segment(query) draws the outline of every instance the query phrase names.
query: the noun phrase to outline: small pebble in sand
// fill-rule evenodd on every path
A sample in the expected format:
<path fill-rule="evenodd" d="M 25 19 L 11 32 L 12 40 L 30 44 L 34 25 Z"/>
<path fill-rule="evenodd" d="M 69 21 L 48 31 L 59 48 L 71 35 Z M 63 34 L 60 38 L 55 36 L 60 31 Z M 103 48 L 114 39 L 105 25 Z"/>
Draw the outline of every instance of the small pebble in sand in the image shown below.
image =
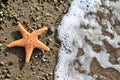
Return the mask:
<path fill-rule="evenodd" d="M 11 66 L 13 65 L 13 62 L 9 62 L 8 65 Z"/>
<path fill-rule="evenodd" d="M 3 66 L 4 64 L 4 62 L 2 60 L 0 63 L 0 66 Z"/>
<path fill-rule="evenodd" d="M 5 76 L 5 78 L 10 78 L 11 76 L 8 72 Z"/>
<path fill-rule="evenodd" d="M 0 47 L 2 47 L 2 44 L 0 44 Z"/>

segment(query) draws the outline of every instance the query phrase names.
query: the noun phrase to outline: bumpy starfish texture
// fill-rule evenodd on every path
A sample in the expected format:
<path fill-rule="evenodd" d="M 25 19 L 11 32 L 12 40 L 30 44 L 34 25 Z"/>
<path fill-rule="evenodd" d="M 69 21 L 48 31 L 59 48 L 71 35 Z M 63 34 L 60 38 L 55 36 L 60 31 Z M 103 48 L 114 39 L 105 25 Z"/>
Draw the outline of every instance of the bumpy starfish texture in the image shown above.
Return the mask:
<path fill-rule="evenodd" d="M 26 60 L 25 58 L 26 62 L 27 63 L 28 63 L 32 54 L 33 49 L 36 48 L 42 49 L 48 51 L 50 50 L 49 47 L 48 47 L 42 43 L 42 42 L 38 40 L 38 35 L 39 35 L 44 32 L 48 30 L 48 28 L 46 27 L 42 28 L 31 33 L 27 32 L 24 28 L 20 23 L 18 23 L 18 27 L 21 33 L 23 38 L 10 43 L 10 44 L 7 45 L 7 47 L 12 47 L 16 46 L 25 47 L 26 55 Z"/>

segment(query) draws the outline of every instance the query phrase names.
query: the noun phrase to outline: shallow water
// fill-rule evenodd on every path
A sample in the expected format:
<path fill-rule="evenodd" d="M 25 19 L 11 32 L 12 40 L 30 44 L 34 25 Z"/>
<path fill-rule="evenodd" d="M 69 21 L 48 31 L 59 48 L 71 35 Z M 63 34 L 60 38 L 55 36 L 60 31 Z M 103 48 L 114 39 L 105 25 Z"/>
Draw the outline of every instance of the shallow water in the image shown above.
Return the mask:
<path fill-rule="evenodd" d="M 107 43 L 111 46 L 116 49 L 120 48 L 119 42 L 120 44 L 120 38 L 119 34 L 120 30 L 120 26 L 118 22 L 118 25 L 115 21 L 120 22 L 120 0 L 116 1 L 102 0 L 73 0 L 73 2 L 72 2 L 68 12 L 63 18 L 59 26 L 58 27 L 58 32 L 59 36 L 58 37 L 61 42 L 61 47 L 59 51 L 58 57 L 59 57 L 55 72 L 55 80 L 96 80 L 96 79 L 98 75 L 96 74 L 91 75 L 93 76 L 87 75 L 91 73 L 91 69 L 90 71 L 91 66 L 90 65 L 94 57 L 95 58 L 96 58 L 102 68 L 112 68 L 120 72 L 120 67 L 119 56 L 118 59 L 117 58 L 118 62 L 117 64 L 112 64 L 109 60 L 110 56 L 109 49 L 106 48 L 106 43 Z M 98 50 L 96 46 L 95 48 L 93 47 L 97 45 L 97 46 L 101 47 Z M 107 78 L 104 76 L 100 78 L 102 79 L 102 80 Z M 81 52 L 78 52 L 80 48 L 80 50 L 84 52 L 83 53 L 82 55 Z M 85 72 L 80 72 L 83 71 Z"/>

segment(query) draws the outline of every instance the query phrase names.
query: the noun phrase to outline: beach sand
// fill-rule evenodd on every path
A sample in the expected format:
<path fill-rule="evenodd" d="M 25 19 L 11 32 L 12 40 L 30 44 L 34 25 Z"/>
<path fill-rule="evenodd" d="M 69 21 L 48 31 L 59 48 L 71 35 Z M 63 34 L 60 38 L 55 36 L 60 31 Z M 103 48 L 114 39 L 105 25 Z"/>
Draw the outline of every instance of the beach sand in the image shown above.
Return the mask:
<path fill-rule="evenodd" d="M 2 0 L 4 1 L 0 1 L 0 80 L 54 80 L 54 71 L 57 61 L 58 57 L 57 57 L 60 47 L 60 42 L 57 38 L 58 34 L 57 33 L 57 28 L 64 15 L 65 14 L 66 14 L 69 8 L 70 4 L 72 0 L 46 0 Z M 47 32 L 44 33 L 39 36 L 39 40 L 40 40 L 45 44 L 50 47 L 50 51 L 48 52 L 42 50 L 36 49 L 34 49 L 32 56 L 29 63 L 26 64 L 25 61 L 25 52 L 24 48 L 19 47 L 7 48 L 7 44 L 15 40 L 22 38 L 22 37 L 17 26 L 17 22 L 20 22 L 25 28 L 28 32 L 31 32 L 45 26 L 49 28 Z M 104 69 L 101 67 L 96 59 L 94 59 L 91 64 L 91 71 L 90 75 L 96 74 L 101 76 L 98 76 L 97 80 L 120 80 L 120 73 L 117 71 L 111 68 Z M 116 63 L 116 59 L 119 55 L 120 57 L 120 49 L 116 49 L 112 48 L 109 44 L 106 44 L 106 49 L 107 47 L 109 51 L 111 56 L 110 57 L 110 62 L 114 64 Z M 99 50 L 101 48 L 96 46 L 95 45 L 95 50 Z M 101 78 L 103 79 L 98 78 L 102 76 L 105 76 L 106 78 L 107 79 Z M 82 73 L 84 73 L 84 71 L 79 71 Z M 99 14 L 99 16 L 102 16 L 102 14 Z M 80 52 L 81 54 L 83 53 L 81 52 Z"/>

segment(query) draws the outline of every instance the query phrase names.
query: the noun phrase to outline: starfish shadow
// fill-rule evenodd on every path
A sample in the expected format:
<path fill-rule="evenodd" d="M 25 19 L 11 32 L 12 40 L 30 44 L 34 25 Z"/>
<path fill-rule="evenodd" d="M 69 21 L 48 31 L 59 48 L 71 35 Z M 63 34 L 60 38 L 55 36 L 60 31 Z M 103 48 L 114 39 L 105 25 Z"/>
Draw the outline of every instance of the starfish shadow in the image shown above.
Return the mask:
<path fill-rule="evenodd" d="M 19 59 L 19 68 L 22 70 L 25 65 L 25 49 L 22 47 L 14 47 L 10 48 L 7 48 L 3 51 L 6 53 L 11 53 L 16 55 Z M 23 37 L 21 36 L 19 31 L 14 31 L 16 32 L 12 32 L 11 34 L 14 39 L 15 40 L 17 40 Z"/>
<path fill-rule="evenodd" d="M 44 51 L 41 50 L 37 48 L 34 48 L 33 53 L 32 51 L 31 59 L 33 59 L 33 57 L 34 57 L 40 60 L 42 59 Z"/>

